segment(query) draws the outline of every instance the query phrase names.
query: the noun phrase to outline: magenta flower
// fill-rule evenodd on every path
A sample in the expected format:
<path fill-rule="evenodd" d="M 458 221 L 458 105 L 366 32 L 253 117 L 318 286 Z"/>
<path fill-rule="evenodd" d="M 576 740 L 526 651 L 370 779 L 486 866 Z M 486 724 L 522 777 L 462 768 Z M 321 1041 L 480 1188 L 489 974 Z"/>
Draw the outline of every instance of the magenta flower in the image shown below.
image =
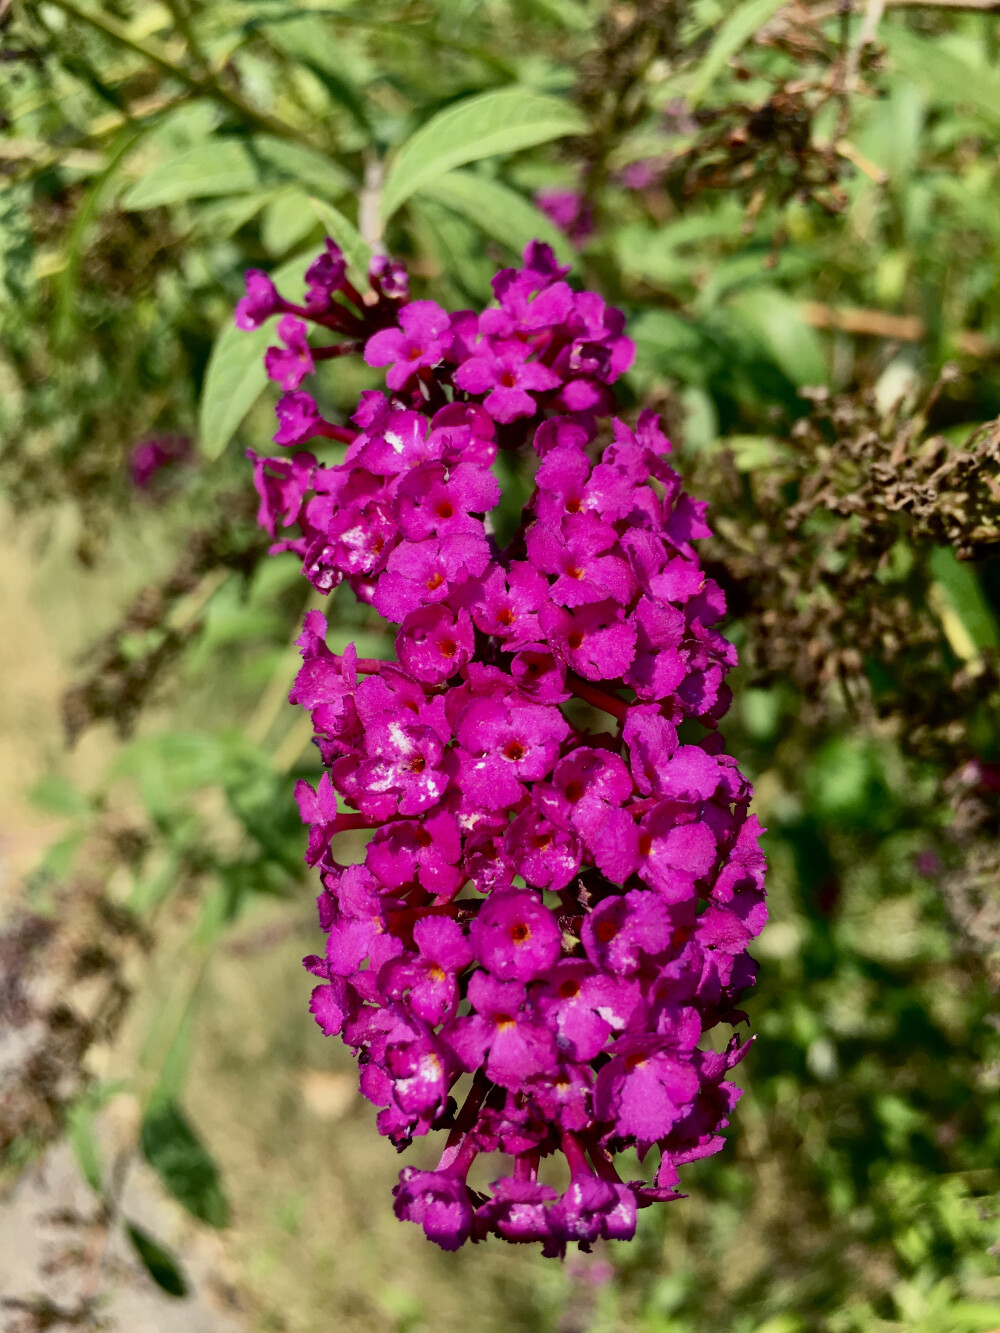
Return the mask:
<path fill-rule="evenodd" d="M 582 747 L 573 750 L 556 766 L 549 788 L 541 786 L 535 789 L 539 804 L 553 822 L 576 831 L 592 852 L 597 847 L 611 811 L 621 805 L 633 795 L 633 779 L 621 758 L 611 751 Z"/>
<path fill-rule="evenodd" d="M 581 192 L 572 190 L 545 189 L 535 192 L 535 202 L 542 211 L 568 238 L 575 246 L 582 247 L 594 233 L 595 224 L 592 206 L 586 201 Z"/>
<path fill-rule="evenodd" d="M 505 700 L 489 697 L 477 698 L 462 711 L 455 727 L 461 775 L 461 791 L 467 803 L 484 809 L 503 809 L 519 805 L 526 794 L 525 783 L 545 777 L 555 764 L 561 744 L 570 733 L 569 725 L 558 709 L 532 703 L 511 696 Z"/>
<path fill-rule="evenodd" d="M 365 345 L 365 359 L 368 365 L 375 367 L 389 365 L 385 383 L 393 390 L 401 390 L 423 368 L 432 368 L 440 363 L 450 348 L 450 318 L 434 301 L 417 301 L 403 306 L 399 313 L 400 328 L 385 329 L 374 334 Z"/>
<path fill-rule="evenodd" d="M 246 274 L 245 283 L 246 294 L 236 306 L 235 321 L 238 328 L 247 331 L 256 329 L 268 319 L 286 309 L 287 305 L 280 296 L 271 279 L 260 270 L 249 270 Z"/>
<path fill-rule="evenodd" d="M 625 675 L 635 655 L 636 630 L 626 618 L 620 604 L 609 600 L 582 606 L 571 611 L 553 604 L 543 607 L 540 618 L 542 627 L 551 642 L 560 652 L 569 667 L 588 680 L 615 680 Z"/>
<path fill-rule="evenodd" d="M 291 315 L 285 315 L 278 321 L 277 332 L 284 346 L 278 347 L 269 347 L 265 355 L 265 365 L 269 378 L 278 382 L 281 388 L 287 391 L 298 389 L 306 375 L 311 374 L 315 369 L 312 353 L 307 340 L 307 327 L 303 321 Z"/>
<path fill-rule="evenodd" d="M 516 1089 L 526 1080 L 545 1072 L 552 1065 L 555 1054 L 551 1033 L 531 1015 L 525 1006 L 526 993 L 523 984 L 516 980 L 503 981 L 483 971 L 476 971 L 468 982 L 468 998 L 475 1011 L 469 1017 L 456 1019 L 450 1027 L 447 1039 L 454 1054 L 466 1070 L 483 1067 L 487 1078 L 504 1087 Z"/>
<path fill-rule="evenodd" d="M 481 520 L 471 516 L 493 509 L 500 500 L 500 488 L 491 472 L 477 465 L 463 463 L 447 468 L 443 464 L 427 463 L 412 470 L 401 480 L 397 491 L 400 526 L 410 540 L 420 540 L 433 536 L 445 538 L 464 533 L 482 533 Z"/>
<path fill-rule="evenodd" d="M 335 243 L 326 238 L 324 251 L 308 268 L 305 275 L 306 286 L 305 307 L 309 312 L 324 312 L 330 308 L 333 295 L 344 287 L 346 275 L 346 262 L 343 254 Z"/>
<path fill-rule="evenodd" d="M 472 576 L 482 571 L 489 559 L 489 549 L 480 532 L 473 531 L 419 542 L 402 542 L 391 551 L 386 564 L 386 572 L 379 578 L 372 604 L 388 620 L 399 623 L 411 612 L 422 606 L 454 599 L 458 589 L 464 587 Z"/>
<path fill-rule="evenodd" d="M 550 971 L 536 1001 L 540 1013 L 555 1036 L 557 1047 L 576 1063 L 587 1064 L 598 1055 L 613 1032 L 624 1031 L 640 999 L 640 988 L 637 983 L 608 975 L 582 960 L 565 959 Z"/>
<path fill-rule="evenodd" d="M 470 940 L 480 962 L 499 980 L 529 980 L 552 965 L 560 955 L 561 932 L 553 915 L 534 894 L 524 891 L 510 891 L 491 896 L 482 906 L 470 928 Z"/>
<path fill-rule="evenodd" d="M 563 517 L 558 527 L 539 523 L 533 524 L 527 535 L 528 556 L 534 568 L 555 578 L 550 587 L 550 598 L 560 606 L 575 607 L 611 599 L 623 606 L 630 601 L 636 585 L 628 562 L 622 554 L 617 554 L 618 532 L 594 513 L 570 513 Z"/>
<path fill-rule="evenodd" d="M 401 1172 L 400 1183 L 394 1188 L 396 1216 L 403 1220 L 414 1221 L 423 1227 L 428 1237 L 446 1250 L 457 1250 L 470 1236 L 473 1217 L 473 1208 L 464 1180 L 446 1171 L 427 1172 L 408 1167 Z"/>
<path fill-rule="evenodd" d="M 603 1119 L 614 1119 L 620 1125 L 624 1135 L 635 1140 L 641 1154 L 645 1147 L 665 1137 L 691 1106 L 699 1091 L 700 1081 L 696 1070 L 686 1061 L 669 1051 L 663 1038 L 624 1037 L 616 1044 L 616 1054 L 598 1075 L 594 1090 L 595 1113 Z"/>
<path fill-rule="evenodd" d="M 622 316 L 594 293 L 575 292 L 548 247 L 533 243 L 520 267 L 497 274 L 495 307 L 450 316 L 431 301 L 410 302 L 402 268 L 376 259 L 365 298 L 348 284 L 338 250 L 330 245 L 309 270 L 304 306 L 284 302 L 263 275 L 251 275 L 238 318 L 246 328 L 279 313 L 283 347 L 268 349 L 268 370 L 287 390 L 278 405 L 277 443 L 300 447 L 314 435 L 346 445 L 342 462 L 325 466 L 306 451 L 253 461 L 262 522 L 279 550 L 295 550 L 313 587 L 326 594 L 342 582 L 395 629 L 395 663 L 329 651 L 324 617 L 310 611 L 299 643 L 303 660 L 289 698 L 310 713 L 322 775 L 295 788 L 308 839 L 306 858 L 323 880 L 318 905 L 326 952 L 304 960 L 316 983 L 309 1006 L 324 1034 L 341 1036 L 358 1057 L 361 1091 L 377 1109 L 377 1128 L 397 1146 L 442 1128 L 449 1136 L 436 1171 L 402 1170 L 394 1210 L 446 1250 L 488 1237 L 541 1244 L 546 1256 L 634 1235 L 638 1208 L 677 1197 L 682 1166 L 716 1151 L 740 1092 L 726 1077 L 748 1046 L 735 1037 L 724 1055 L 704 1048 L 707 1031 L 743 1020 L 738 1001 L 756 974 L 748 948 L 766 923 L 763 857 L 748 784 L 717 733 L 736 653 L 715 627 L 726 610 L 721 590 L 703 572 L 694 543 L 708 534 L 703 505 L 684 496 L 659 420 L 643 411 L 633 426 L 611 416 L 614 384 L 633 356 Z M 389 395 L 367 390 L 347 428 L 328 423 L 301 384 L 316 358 L 363 345 L 369 365 L 386 365 Z M 501 550 L 491 518 L 502 498 L 493 470 L 498 450 L 535 449 L 535 487 L 509 546 Z M 484 1195 L 465 1183 L 475 1158 L 503 1151 L 515 1161 Z M 622 1180 L 614 1155 L 656 1148 L 660 1159 L 647 1180 Z M 339 865 L 340 835 L 354 829 L 368 836 L 362 865 Z M 310 352 L 304 320 L 352 340 Z M 569 1184 L 559 1190 L 545 1178 L 552 1153 L 566 1157 Z M 456 1106 L 456 1083 L 470 1075 L 463 1105 Z"/>
<path fill-rule="evenodd" d="M 474 643 L 473 631 L 468 611 L 461 610 L 456 613 L 443 605 L 433 605 L 410 613 L 403 622 L 397 642 L 400 663 L 415 679 L 431 683 L 440 683 L 455 675 L 468 661 L 472 654 Z"/>
<path fill-rule="evenodd" d="M 171 466 L 190 462 L 192 454 L 192 442 L 187 436 L 165 435 L 144 440 L 133 446 L 130 452 L 128 461 L 129 473 L 132 484 L 137 490 L 146 491 L 150 489 L 156 476 Z"/>
<path fill-rule="evenodd" d="M 373 289 L 380 295 L 391 301 L 407 301 L 409 294 L 409 280 L 405 266 L 399 261 L 393 260 L 387 256 L 375 255 L 371 260 L 369 276 Z"/>
<path fill-rule="evenodd" d="M 521 417 L 534 415 L 538 407 L 532 394 L 557 388 L 561 381 L 553 371 L 543 364 L 526 360 L 531 350 L 521 344 L 504 344 L 495 350 L 487 344 L 478 348 L 475 355 L 461 364 L 455 374 L 455 384 L 473 395 L 485 394 L 484 407 L 498 422 L 509 423 Z"/>

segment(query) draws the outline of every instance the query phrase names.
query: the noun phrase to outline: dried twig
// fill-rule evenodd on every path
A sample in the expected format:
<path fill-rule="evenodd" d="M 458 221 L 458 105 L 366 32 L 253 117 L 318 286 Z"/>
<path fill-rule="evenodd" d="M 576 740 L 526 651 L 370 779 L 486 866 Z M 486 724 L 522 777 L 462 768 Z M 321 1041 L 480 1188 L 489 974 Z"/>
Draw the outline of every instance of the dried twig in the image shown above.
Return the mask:
<path fill-rule="evenodd" d="M 918 315 L 896 315 L 877 310 L 849 307 L 833 307 L 820 302 L 806 301 L 799 305 L 799 313 L 804 322 L 815 328 L 837 329 L 854 334 L 894 339 L 906 342 L 920 342 L 928 333 L 926 322 Z M 960 351 L 968 355 L 986 359 L 1000 355 L 1000 346 L 976 330 L 961 330 L 955 336 L 955 344 Z"/>
<path fill-rule="evenodd" d="M 882 0 L 883 8 L 892 9 L 902 8 L 939 9 L 953 12 L 1000 13 L 1000 0 Z M 863 0 L 858 0 L 857 5 L 852 5 L 850 0 L 830 0 L 830 3 L 819 4 L 809 11 L 813 21 L 820 22 L 840 16 L 845 12 L 845 2 L 848 13 L 860 11 Z"/>

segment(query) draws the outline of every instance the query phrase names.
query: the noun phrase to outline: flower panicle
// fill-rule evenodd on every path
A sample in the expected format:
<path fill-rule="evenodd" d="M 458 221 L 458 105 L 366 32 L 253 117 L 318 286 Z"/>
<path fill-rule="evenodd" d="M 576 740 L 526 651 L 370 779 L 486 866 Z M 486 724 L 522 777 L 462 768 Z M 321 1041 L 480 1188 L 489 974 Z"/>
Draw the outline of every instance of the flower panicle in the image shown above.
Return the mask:
<path fill-rule="evenodd" d="M 308 273 L 305 302 L 291 307 L 262 274 L 251 274 L 236 320 L 249 327 L 277 315 L 281 347 L 268 349 L 267 371 L 282 387 L 275 442 L 296 452 L 253 460 L 261 520 L 279 550 L 295 550 L 313 587 L 325 594 L 343 582 L 397 630 L 392 663 L 328 649 L 321 612 L 307 613 L 291 701 L 309 711 L 324 773 L 316 787 L 300 781 L 295 794 L 309 834 L 306 861 L 318 871 L 325 953 L 304 960 L 317 980 L 310 1007 L 324 1033 L 340 1036 L 358 1055 L 362 1093 L 378 1108 L 378 1129 L 400 1149 L 434 1129 L 449 1133 L 436 1170 L 403 1169 L 394 1208 L 446 1250 L 493 1235 L 562 1255 L 568 1244 L 632 1237 L 639 1207 L 678 1197 L 679 1167 L 718 1150 L 739 1091 L 728 1076 L 749 1045 L 735 1036 L 723 1052 L 704 1041 L 713 1027 L 745 1018 L 737 1006 L 756 970 L 746 948 L 766 923 L 761 828 L 749 810 L 751 789 L 718 733 L 736 653 L 716 627 L 726 611 L 723 592 L 703 571 L 693 543 L 709 534 L 704 505 L 684 493 L 657 416 L 643 411 L 633 428 L 614 415 L 613 384 L 633 360 L 623 316 L 594 293 L 574 291 L 547 245 L 529 245 L 521 268 L 498 273 L 489 310 L 448 313 L 431 300 L 411 301 L 401 265 L 378 259 L 366 298 L 348 286 L 342 258 L 331 241 Z M 328 422 L 301 383 L 320 357 L 305 337 L 308 319 L 385 371 L 387 392 L 364 392 L 349 427 Z M 534 451 L 535 486 L 513 540 L 501 550 L 490 519 L 502 499 L 493 466 L 499 450 Z M 632 1147 L 642 1159 L 655 1146 L 660 1158 L 653 1182 L 621 1180 L 614 1157 Z M 467 1183 L 474 1161 L 501 1151 L 515 1160 L 485 1194 Z M 337 835 L 359 827 L 371 832 L 362 864 L 337 861 Z M 561 1194 L 539 1177 L 550 1154 L 565 1156 L 571 1183 Z M 342 461 L 329 466 L 301 447 L 318 437 L 345 445 Z M 700 722 L 701 739 L 682 739 L 679 726 Z"/>

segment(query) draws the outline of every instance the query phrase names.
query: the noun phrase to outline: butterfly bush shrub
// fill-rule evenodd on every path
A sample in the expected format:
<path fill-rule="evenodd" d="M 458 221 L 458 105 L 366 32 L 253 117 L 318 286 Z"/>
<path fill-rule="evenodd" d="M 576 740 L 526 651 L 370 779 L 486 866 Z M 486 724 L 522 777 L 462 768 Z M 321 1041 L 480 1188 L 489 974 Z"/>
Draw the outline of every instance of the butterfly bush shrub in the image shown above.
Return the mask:
<path fill-rule="evenodd" d="M 432 1129 L 448 1132 L 436 1170 L 403 1169 L 394 1208 L 447 1250 L 492 1234 L 562 1255 L 568 1243 L 633 1236 L 638 1208 L 678 1196 L 679 1166 L 716 1151 L 739 1091 L 727 1077 L 748 1046 L 705 1035 L 745 1017 L 735 1005 L 755 974 L 747 946 L 765 924 L 764 868 L 749 786 L 716 729 L 731 699 L 724 679 L 736 653 L 715 627 L 726 609 L 720 588 L 702 572 L 693 543 L 708 534 L 704 503 L 690 499 L 666 459 L 670 447 L 653 412 L 641 412 L 634 430 L 615 416 L 612 386 L 633 359 L 622 316 L 595 293 L 573 291 L 546 245 L 529 245 L 522 268 L 499 272 L 491 309 L 448 313 L 431 300 L 410 300 L 402 266 L 377 258 L 364 295 L 348 283 L 342 254 L 331 241 L 307 273 L 304 303 L 286 302 L 263 273 L 250 272 L 236 322 L 249 329 L 278 314 L 280 345 L 267 350 L 267 370 L 284 392 L 277 406 L 279 458 L 252 457 L 262 521 L 278 549 L 297 552 L 312 586 L 326 594 L 342 582 L 397 629 L 395 663 L 330 652 L 324 615 L 309 611 L 299 643 L 304 660 L 289 697 L 310 714 L 324 770 L 317 787 L 297 784 L 327 949 L 304 962 L 318 980 L 310 1007 L 325 1034 L 340 1034 L 359 1057 L 361 1092 L 378 1107 L 378 1127 L 400 1150 Z M 326 421 L 302 383 L 319 360 L 355 352 L 386 372 L 387 393 L 363 392 L 350 429 Z M 537 455 L 534 488 L 514 537 L 501 549 L 490 521 L 502 495 L 493 466 L 500 449 Z M 654 1181 L 621 1179 L 615 1155 L 657 1147 Z M 467 1183 L 475 1158 L 501 1153 L 514 1164 L 496 1168 L 488 1194 Z M 370 830 L 363 864 L 337 861 L 338 833 Z M 347 446 L 341 463 L 326 466 L 300 447 L 318 436 Z M 564 1155 L 561 1191 L 539 1174 L 542 1158 Z M 306 321 L 341 340 L 312 347 Z"/>

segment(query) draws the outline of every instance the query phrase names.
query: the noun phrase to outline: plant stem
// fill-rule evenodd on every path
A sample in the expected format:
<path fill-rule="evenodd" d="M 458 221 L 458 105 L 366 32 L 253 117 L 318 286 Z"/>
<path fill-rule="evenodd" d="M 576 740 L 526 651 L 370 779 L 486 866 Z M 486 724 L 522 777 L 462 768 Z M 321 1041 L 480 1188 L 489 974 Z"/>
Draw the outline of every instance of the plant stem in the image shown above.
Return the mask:
<path fill-rule="evenodd" d="M 594 707 L 611 715 L 620 722 L 624 722 L 629 706 L 625 700 L 571 673 L 567 673 L 567 688 L 575 695 Z"/>

